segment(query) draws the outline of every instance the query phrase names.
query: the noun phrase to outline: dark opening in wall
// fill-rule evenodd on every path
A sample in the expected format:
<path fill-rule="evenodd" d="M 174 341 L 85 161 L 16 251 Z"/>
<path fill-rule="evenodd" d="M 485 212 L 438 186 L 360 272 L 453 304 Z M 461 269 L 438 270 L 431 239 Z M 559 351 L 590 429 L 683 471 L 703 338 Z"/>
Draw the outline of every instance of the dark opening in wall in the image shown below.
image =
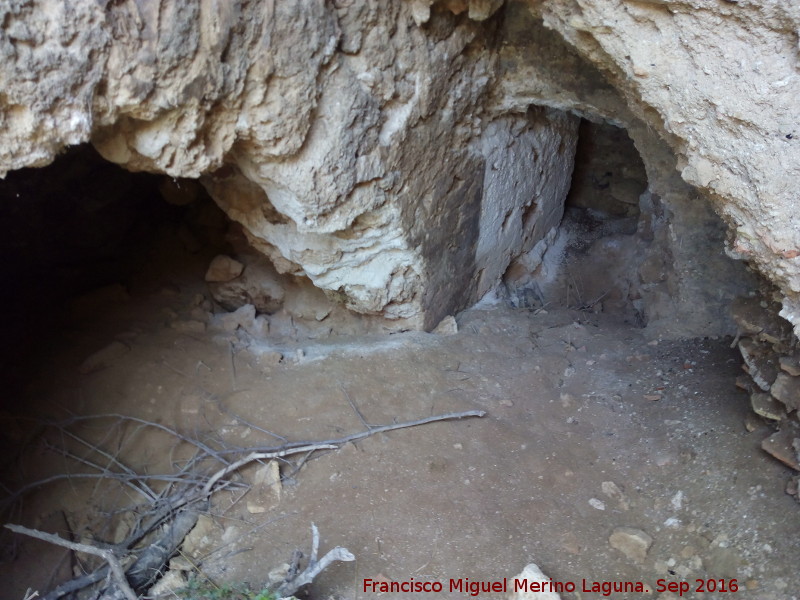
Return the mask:
<path fill-rule="evenodd" d="M 607 123 L 596 123 L 583 119 L 580 124 L 571 189 L 566 200 L 567 208 L 584 209 L 600 220 L 628 218 L 637 219 L 639 215 L 639 197 L 647 189 L 647 177 L 644 164 L 626 130 Z"/>
<path fill-rule="evenodd" d="M 644 326 L 647 320 L 639 289 L 641 279 L 638 274 L 644 242 L 637 234 L 641 218 L 640 198 L 648 189 L 645 166 L 626 130 L 607 123 L 594 123 L 583 119 L 580 126 L 571 188 L 565 203 L 565 214 L 562 226 L 565 243 L 563 272 L 556 285 L 556 290 L 561 289 L 562 301 L 565 305 L 590 310 L 617 313 L 632 325 Z"/>
<path fill-rule="evenodd" d="M 95 313 L 126 296 L 142 293 L 163 283 L 165 276 L 188 271 L 201 282 L 208 255 L 223 245 L 227 219 L 197 182 L 143 173 L 132 173 L 102 159 L 90 145 L 71 148 L 49 166 L 12 171 L 0 185 L 0 224 L 4 233 L 0 241 L 0 276 L 7 286 L 0 302 L 6 325 L 0 352 L 5 374 L 12 383 L 24 381 L 30 362 L 40 362 L 55 331 L 74 324 L 81 311 Z"/>
<path fill-rule="evenodd" d="M 643 326 L 646 320 L 638 288 L 641 283 L 638 271 L 642 258 L 642 251 L 647 242 L 648 217 L 649 204 L 640 200 L 649 188 L 644 163 L 626 131 L 614 125 L 581 120 L 571 187 L 565 202 L 564 218 L 557 232 L 534 263 L 533 273 L 524 273 L 519 265 L 512 265 L 505 278 L 513 305 L 531 308 L 561 306 L 619 314 L 632 325 Z"/>

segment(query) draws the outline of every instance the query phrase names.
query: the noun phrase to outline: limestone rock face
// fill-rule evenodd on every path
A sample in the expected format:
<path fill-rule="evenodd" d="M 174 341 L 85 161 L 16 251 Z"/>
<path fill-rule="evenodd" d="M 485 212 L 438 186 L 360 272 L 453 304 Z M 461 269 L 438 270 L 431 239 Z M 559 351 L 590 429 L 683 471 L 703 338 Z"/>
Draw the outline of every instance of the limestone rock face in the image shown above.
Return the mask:
<path fill-rule="evenodd" d="M 710 0 L 644 0 L 630 3 L 619 0 L 561 0 L 530 3 L 547 27 L 557 31 L 619 91 L 628 109 L 671 147 L 682 179 L 705 193 L 726 222 L 731 233 L 726 250 L 733 256 L 749 260 L 778 285 L 785 296 L 782 313 L 800 333 L 800 223 L 796 208 L 797 193 L 793 184 L 800 175 L 800 128 L 797 99 L 800 94 L 798 31 L 800 27 L 800 4 L 780 0 L 725 2 Z"/>
<path fill-rule="evenodd" d="M 103 7 L 90 0 L 72 2 L 68 13 L 45 0 L 13 4 L 6 11 L 4 125 L 0 138 L 0 171 L 50 161 L 61 146 L 90 139 L 104 157 L 129 169 L 162 172 L 178 177 L 199 177 L 223 210 L 243 225 L 252 245 L 271 258 L 279 272 L 303 276 L 357 312 L 382 315 L 406 327 L 430 327 L 474 301 L 497 281 L 512 258 L 558 222 L 571 171 L 577 118 L 539 108 L 528 114 L 485 114 L 485 97 L 497 77 L 491 27 L 480 26 L 502 3 L 471 2 L 463 16 L 440 10 L 426 15 L 424 28 L 410 3 L 382 0 L 363 3 L 308 1 L 116 3 Z"/>
<path fill-rule="evenodd" d="M 329 296 L 358 312 L 386 317 L 401 327 L 432 327 L 494 287 L 511 262 L 545 241 L 559 222 L 572 171 L 579 115 L 626 126 L 645 160 L 651 189 L 675 217 L 671 252 L 680 276 L 670 292 L 680 313 L 680 303 L 702 301 L 703 277 L 727 272 L 713 260 L 704 268 L 703 245 L 674 241 L 702 222 L 690 183 L 709 197 L 733 233 L 728 252 L 753 262 L 783 289 L 785 317 L 800 325 L 800 240 L 792 204 L 800 161 L 796 103 L 798 6 L 779 0 L 727 3 L 711 0 L 605 1 L 399 0 L 121 1 L 8 0 L 0 6 L 0 174 L 26 166 L 47 164 L 66 146 L 91 141 L 104 157 L 127 168 L 197 178 L 279 272 L 306 277 Z"/>

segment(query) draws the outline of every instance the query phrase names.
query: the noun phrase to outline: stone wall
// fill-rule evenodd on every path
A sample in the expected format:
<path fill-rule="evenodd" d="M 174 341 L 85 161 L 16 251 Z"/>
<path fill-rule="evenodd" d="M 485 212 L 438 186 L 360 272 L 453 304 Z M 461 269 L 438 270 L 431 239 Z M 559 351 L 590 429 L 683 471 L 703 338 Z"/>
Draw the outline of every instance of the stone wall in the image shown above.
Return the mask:
<path fill-rule="evenodd" d="M 677 243 L 683 231 L 714 229 L 712 220 L 695 214 L 702 198 L 689 184 L 708 197 L 734 233 L 728 251 L 751 261 L 782 288 L 785 317 L 800 324 L 800 256 L 790 184 L 800 164 L 792 106 L 797 94 L 797 9 L 776 0 L 765 3 L 667 0 L 634 2 L 569 0 L 504 3 L 500 0 L 245 1 L 179 0 L 173 2 L 12 0 L 0 7 L 0 172 L 49 163 L 63 147 L 90 140 L 105 158 L 127 168 L 200 179 L 226 213 L 242 225 L 252 245 L 270 258 L 278 271 L 304 277 L 355 311 L 387 317 L 398 328 L 435 326 L 442 317 L 462 309 L 497 284 L 510 263 L 553 235 L 568 190 L 580 116 L 625 126 L 642 154 L 653 194 L 664 204 L 672 237 L 665 238 L 676 261 L 673 309 L 682 311 L 684 299 L 703 301 L 703 268 L 734 285 L 740 273 L 705 246 Z"/>

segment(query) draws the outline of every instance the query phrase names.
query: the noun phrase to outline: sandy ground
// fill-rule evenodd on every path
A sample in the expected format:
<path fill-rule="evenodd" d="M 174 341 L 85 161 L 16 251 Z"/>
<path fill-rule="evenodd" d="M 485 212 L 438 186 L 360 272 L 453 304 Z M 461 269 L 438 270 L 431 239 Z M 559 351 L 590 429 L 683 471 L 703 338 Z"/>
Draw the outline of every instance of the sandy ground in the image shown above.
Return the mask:
<path fill-rule="evenodd" d="M 249 341 L 228 332 L 180 332 L 171 325 L 190 313 L 201 286 L 189 273 L 107 305 L 42 348 L 30 386 L 5 413 L 6 485 L 11 489 L 54 473 L 79 473 L 82 467 L 42 446 L 36 419 L 115 413 L 141 417 L 204 441 L 242 447 L 281 443 L 264 429 L 294 441 L 338 438 L 365 428 L 354 405 L 371 427 L 455 411 L 484 410 L 486 417 L 436 423 L 373 436 L 335 451 L 317 452 L 297 471 L 298 456 L 281 464 L 280 497 L 273 488 L 219 494 L 186 553 L 214 581 L 246 581 L 259 585 L 297 549 L 309 549 L 311 522 L 320 527 L 322 552 L 341 544 L 357 559 L 331 567 L 310 586 L 310 599 L 469 598 L 467 581 L 461 591 L 450 591 L 450 580 L 503 581 L 533 561 L 555 580 L 576 590 L 561 596 L 585 600 L 610 596 L 582 590 L 596 582 L 641 582 L 644 592 L 611 593 L 612 598 L 678 598 L 665 587 L 687 583 L 685 598 L 800 599 L 800 505 L 783 491 L 791 471 L 759 450 L 767 425 L 748 433 L 743 424 L 749 413 L 747 396 L 733 385 L 741 362 L 726 340 L 651 341 L 639 331 L 601 314 L 563 310 L 533 312 L 496 306 L 459 315 L 459 333 L 447 336 L 414 333 L 377 337 Z M 30 493 L 4 518 L 75 538 L 114 540 L 125 527 L 114 510 L 137 499 L 120 487 L 108 491 L 95 481 L 72 479 L 48 484 Z M 21 599 L 27 587 L 43 590 L 70 571 L 79 571 L 82 559 L 67 551 L 4 533 L 1 572 L 5 598 Z M 105 420 L 79 425 L 79 433 L 150 474 L 167 468 L 185 452 L 165 432 Z M 412 580 L 442 584 L 442 592 L 377 594 L 364 581 L 399 582 Z M 627 556 L 609 543 L 616 528 L 633 528 L 641 539 L 652 541 L 643 557 Z M 116 340 L 126 347 L 102 368 L 81 374 L 85 358 Z M 736 581 L 739 590 L 697 594 L 698 579 L 720 589 Z M 252 482 L 256 468 L 242 471 L 243 481 Z M 480 598 L 506 598 L 503 593 L 479 593 Z"/>

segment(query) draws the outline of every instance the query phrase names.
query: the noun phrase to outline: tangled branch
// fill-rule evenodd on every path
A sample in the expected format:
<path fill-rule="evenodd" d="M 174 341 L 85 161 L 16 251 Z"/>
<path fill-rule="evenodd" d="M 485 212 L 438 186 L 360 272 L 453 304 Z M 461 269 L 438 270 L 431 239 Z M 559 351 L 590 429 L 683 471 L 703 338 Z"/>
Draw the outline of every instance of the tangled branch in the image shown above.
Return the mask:
<path fill-rule="evenodd" d="M 406 422 L 379 426 L 368 425 L 362 417 L 366 430 L 336 439 L 305 442 L 286 442 L 280 446 L 239 449 L 217 449 L 165 426 L 139 418 L 116 414 L 77 416 L 60 423 L 50 424 L 66 438 L 93 452 L 100 459 L 79 456 L 64 446 L 59 447 L 45 440 L 46 447 L 92 471 L 79 473 L 57 474 L 23 486 L 4 500 L 3 509 L 31 490 L 59 480 L 77 478 L 120 482 L 133 489 L 146 503 L 129 509 L 136 516 L 136 523 L 128 537 L 118 544 L 72 542 L 55 535 L 14 524 L 5 524 L 11 531 L 32 537 L 75 551 L 100 557 L 107 563 L 92 572 L 61 584 L 44 596 L 42 600 L 57 600 L 65 595 L 98 583 L 110 576 L 109 583 L 99 596 L 104 600 L 136 600 L 138 594 L 145 593 L 163 573 L 166 566 L 195 525 L 200 512 L 215 492 L 243 485 L 229 478 L 250 463 L 302 454 L 301 466 L 311 454 L 320 450 L 336 450 L 346 443 L 359 441 L 377 434 L 442 421 L 485 416 L 485 412 L 476 410 L 443 414 Z M 156 429 L 195 449 L 195 456 L 176 472 L 163 474 L 145 474 L 124 463 L 121 458 L 67 430 L 70 425 L 99 419 L 114 419 Z M 312 549 L 308 564 L 302 572 L 293 569 L 276 591 L 280 596 L 291 596 L 335 561 L 351 561 L 355 558 L 346 548 L 336 547 L 318 560 L 319 532 L 312 523 Z M 200 470 L 210 460 L 220 466 L 217 470 L 204 474 Z M 133 563 L 124 571 L 121 560 L 131 558 Z M 153 487 L 157 482 L 166 486 L 159 492 Z"/>

